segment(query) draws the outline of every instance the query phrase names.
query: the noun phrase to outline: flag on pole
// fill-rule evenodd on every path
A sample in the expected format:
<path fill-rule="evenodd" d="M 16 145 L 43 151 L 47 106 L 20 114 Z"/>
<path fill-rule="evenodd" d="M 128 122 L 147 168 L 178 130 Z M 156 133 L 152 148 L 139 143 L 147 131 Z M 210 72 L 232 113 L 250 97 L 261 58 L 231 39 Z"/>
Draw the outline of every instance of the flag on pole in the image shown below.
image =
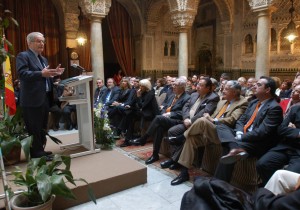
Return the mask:
<path fill-rule="evenodd" d="M 5 83 L 5 104 L 9 109 L 9 115 L 14 115 L 16 112 L 16 103 L 15 99 L 13 83 L 12 78 L 11 70 L 10 59 L 8 55 L 7 54 L 5 62 L 2 65 L 4 71 Z M 8 52 L 8 48 L 6 43 L 5 42 L 5 36 L 3 41 L 4 43 L 4 47 Z"/>

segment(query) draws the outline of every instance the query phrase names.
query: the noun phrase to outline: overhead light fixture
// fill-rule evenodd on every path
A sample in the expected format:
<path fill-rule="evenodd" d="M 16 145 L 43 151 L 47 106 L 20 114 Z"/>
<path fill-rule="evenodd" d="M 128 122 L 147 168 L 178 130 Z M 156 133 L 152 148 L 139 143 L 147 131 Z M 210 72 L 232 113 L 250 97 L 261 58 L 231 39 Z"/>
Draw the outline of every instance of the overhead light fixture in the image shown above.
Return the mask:
<path fill-rule="evenodd" d="M 286 34 L 285 38 L 291 43 L 293 43 L 298 36 L 298 32 L 296 26 L 296 25 L 293 20 L 294 17 L 293 16 L 294 10 L 295 12 L 294 5 L 294 0 L 291 0 L 291 8 L 289 10 L 290 16 L 291 14 L 291 19 L 288 25 L 287 26 Z"/>
<path fill-rule="evenodd" d="M 80 13 L 78 17 L 79 21 L 79 28 L 78 30 L 76 39 L 79 45 L 83 46 L 87 41 L 87 36 L 84 30 L 83 25 L 83 17 L 81 7 L 78 6 L 78 7 L 80 11 Z"/>

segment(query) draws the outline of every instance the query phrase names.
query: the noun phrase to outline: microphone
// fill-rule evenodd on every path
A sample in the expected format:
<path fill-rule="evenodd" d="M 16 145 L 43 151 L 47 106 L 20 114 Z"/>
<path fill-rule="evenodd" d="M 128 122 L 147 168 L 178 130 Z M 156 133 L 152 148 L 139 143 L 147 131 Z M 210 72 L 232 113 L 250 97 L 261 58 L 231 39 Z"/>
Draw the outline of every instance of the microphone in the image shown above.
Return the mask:
<path fill-rule="evenodd" d="M 79 65 L 75 64 L 74 62 L 71 66 L 76 69 L 80 70 L 81 72 L 85 72 L 85 69 Z"/>

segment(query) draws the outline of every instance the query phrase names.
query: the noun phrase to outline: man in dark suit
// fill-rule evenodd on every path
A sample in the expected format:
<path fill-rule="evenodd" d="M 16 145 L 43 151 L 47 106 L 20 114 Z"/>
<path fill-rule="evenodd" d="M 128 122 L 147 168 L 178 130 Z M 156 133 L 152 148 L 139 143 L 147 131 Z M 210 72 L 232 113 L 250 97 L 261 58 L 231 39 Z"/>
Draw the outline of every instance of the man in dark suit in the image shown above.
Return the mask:
<path fill-rule="evenodd" d="M 97 106 L 102 100 L 102 96 L 103 98 L 104 93 L 107 88 L 104 84 L 104 83 L 103 79 L 97 78 L 96 83 L 97 87 L 94 94 L 94 107 L 98 107 Z"/>
<path fill-rule="evenodd" d="M 267 152 L 271 148 L 277 144 L 277 134 L 276 129 L 281 124 L 283 116 L 281 107 L 275 100 L 276 94 L 275 96 L 276 85 L 274 80 L 269 77 L 261 77 L 253 88 L 254 93 L 257 99 L 251 101 L 247 109 L 237 122 L 234 130 L 227 125 L 221 124 L 216 126 L 218 137 L 222 143 L 223 150 L 223 154 L 229 153 L 222 157 L 216 171 L 215 176 L 218 178 L 228 182 L 230 181 L 234 166 L 236 161 L 246 158 L 250 154 L 251 156 L 259 158 Z"/>
<path fill-rule="evenodd" d="M 153 138 L 153 153 L 151 157 L 144 163 L 151 164 L 159 159 L 159 155 L 158 155 L 162 140 L 164 132 L 173 126 L 182 123 L 183 118 L 182 111 L 185 104 L 190 99 L 190 95 L 185 92 L 186 80 L 181 78 L 177 78 L 173 84 L 173 89 L 174 95 L 170 99 L 167 104 L 167 106 L 164 106 L 162 110 L 163 115 L 158 115 L 154 118 L 149 127 L 145 135 L 137 139 L 132 140 L 129 142 L 133 145 L 144 145 L 149 137 L 152 136 Z"/>
<path fill-rule="evenodd" d="M 186 140 L 183 148 L 175 152 L 172 158 L 175 163 L 177 160 L 182 167 L 181 173 L 171 183 L 171 185 L 176 185 L 180 184 L 185 181 L 189 180 L 188 168 L 191 168 L 195 158 L 195 150 L 200 147 L 203 147 L 210 144 L 220 144 L 220 140 L 218 138 L 216 130 L 216 124 L 225 124 L 231 127 L 234 127 L 235 123 L 238 119 L 244 112 L 246 109 L 248 104 L 247 100 L 240 95 L 241 91 L 241 87 L 237 81 L 230 80 L 226 84 L 223 91 L 224 99 L 218 102 L 217 108 L 211 116 L 210 113 L 204 113 L 203 117 L 196 120 L 191 126 L 184 134 Z"/>
<path fill-rule="evenodd" d="M 107 88 L 103 94 L 102 100 L 101 102 L 107 107 L 112 105 L 112 103 L 118 99 L 120 92 L 120 90 L 118 86 L 116 86 L 116 84 L 113 78 L 108 78 L 107 81 Z"/>
<path fill-rule="evenodd" d="M 176 147 L 174 144 L 172 147 L 172 153 L 175 153 L 176 158 L 167 160 L 161 163 L 161 168 L 165 168 L 169 167 L 177 161 L 183 146 L 184 140 L 183 133 L 198 119 L 202 117 L 204 113 L 212 114 L 216 108 L 219 101 L 219 97 L 216 93 L 212 91 L 212 82 L 209 77 L 205 77 L 200 79 L 198 84 L 196 86 L 196 92 L 192 93 L 189 101 L 185 105 L 183 109 L 183 123 L 181 123 L 172 127 L 168 130 L 168 137 L 165 138 L 165 140 L 169 140 L 176 141 Z"/>
<path fill-rule="evenodd" d="M 33 142 L 30 151 L 31 157 L 34 158 L 45 156 L 49 161 L 51 158 L 51 152 L 45 152 L 44 147 L 46 143 L 46 133 L 49 111 L 49 105 L 52 99 L 52 90 L 53 86 L 52 77 L 63 74 L 64 68 L 60 68 L 60 63 L 56 69 L 50 69 L 48 63 L 47 59 L 40 55 L 44 51 L 45 39 L 42 33 L 37 32 L 33 32 L 27 35 L 27 42 L 29 50 L 19 53 L 16 59 L 16 66 L 19 76 L 21 84 L 20 101 L 20 105 L 23 110 L 23 115 L 27 131 L 33 136 Z"/>
<path fill-rule="evenodd" d="M 275 147 L 270 150 L 263 156 L 258 160 L 256 167 L 259 174 L 264 184 L 266 184 L 270 178 L 275 172 L 277 170 L 282 169 L 285 165 L 289 165 L 285 169 L 293 172 L 300 173 L 300 105 L 296 106 L 293 106 L 290 110 L 288 114 L 284 119 L 282 123 L 278 129 L 278 136 L 282 137 L 282 141 Z"/>

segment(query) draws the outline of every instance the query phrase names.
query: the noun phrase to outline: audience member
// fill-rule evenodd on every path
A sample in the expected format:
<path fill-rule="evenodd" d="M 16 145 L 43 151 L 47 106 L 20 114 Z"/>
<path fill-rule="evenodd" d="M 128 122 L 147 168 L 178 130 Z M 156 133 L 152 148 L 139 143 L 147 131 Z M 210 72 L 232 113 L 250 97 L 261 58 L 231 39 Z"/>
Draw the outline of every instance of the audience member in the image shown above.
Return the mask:
<path fill-rule="evenodd" d="M 126 133 L 125 135 L 125 139 L 124 143 L 119 146 L 121 147 L 131 146 L 130 140 L 133 136 L 134 126 L 135 121 L 140 120 L 140 128 L 141 130 L 144 126 L 145 121 L 151 121 L 153 120 L 155 116 L 160 114 L 159 108 L 157 102 L 155 98 L 154 91 L 152 88 L 150 81 L 146 79 L 144 79 L 140 81 L 140 88 L 137 92 L 136 97 L 133 103 L 125 106 L 126 110 L 122 118 L 119 128 L 122 132 Z"/>
<path fill-rule="evenodd" d="M 204 113 L 212 114 L 216 108 L 219 100 L 219 96 L 216 93 L 212 92 L 212 84 L 211 79 L 207 77 L 200 80 L 197 86 L 197 92 L 193 93 L 189 101 L 184 105 L 183 112 L 183 123 L 181 123 L 172 127 L 168 130 L 168 137 L 164 138 L 166 140 L 174 144 L 175 144 L 172 153 L 180 153 L 181 150 L 184 143 L 184 138 L 183 134 L 198 118 L 202 117 Z M 178 157 L 174 162 L 172 158 L 161 163 L 161 168 L 166 168 L 172 166 L 173 169 L 176 168 L 176 164 Z M 174 156 L 180 156 L 178 154 Z"/>
<path fill-rule="evenodd" d="M 286 115 L 289 111 L 291 107 L 295 106 L 300 105 L 300 85 L 297 85 L 297 86 L 293 88 L 291 95 L 291 98 L 281 100 L 280 103 L 280 105 L 283 110 L 283 114 Z"/>
<path fill-rule="evenodd" d="M 230 182 L 231 177 L 235 162 L 241 159 L 245 159 L 249 154 L 253 157 L 259 158 L 278 143 L 277 132 L 276 134 L 277 128 L 281 123 L 283 117 L 281 108 L 274 98 L 276 97 L 275 93 L 276 87 L 275 81 L 268 77 L 261 77 L 255 85 L 253 89 L 254 93 L 257 98 L 256 100 L 252 100 L 244 114 L 240 117 L 236 124 L 235 130 L 224 124 L 220 124 L 216 126 L 218 136 L 222 144 L 224 156 L 221 159 L 215 174 L 216 177 L 225 181 Z"/>
<path fill-rule="evenodd" d="M 97 107 L 100 102 L 102 101 L 102 96 L 103 98 L 104 93 L 107 88 L 104 84 L 104 83 L 103 79 L 97 78 L 96 83 L 97 87 L 94 94 L 94 107 Z"/>
<path fill-rule="evenodd" d="M 173 160 L 175 163 L 178 159 L 178 162 L 182 167 L 181 173 L 171 183 L 171 185 L 176 185 L 180 184 L 185 181 L 189 180 L 188 169 L 192 167 L 192 164 L 195 158 L 195 150 L 200 147 L 203 147 L 210 144 L 221 144 L 216 131 L 216 125 L 220 124 L 224 124 L 232 128 L 234 127 L 235 123 L 244 112 L 246 109 L 248 104 L 247 100 L 240 95 L 241 87 L 237 81 L 230 80 L 226 84 L 224 90 L 224 100 L 219 101 L 217 108 L 211 116 L 209 113 L 205 113 L 203 117 L 195 121 L 191 126 L 184 134 L 186 140 L 182 151 L 179 157 L 178 152 L 173 156 Z"/>
<path fill-rule="evenodd" d="M 254 77 L 250 77 L 247 81 L 247 88 L 245 93 L 245 97 L 250 101 L 253 97 L 253 89 L 252 89 L 256 82 L 256 79 Z"/>
<path fill-rule="evenodd" d="M 276 170 L 281 169 L 286 165 L 285 169 L 291 171 L 295 172 L 300 173 L 300 106 L 293 106 L 279 127 L 277 133 L 282 139 L 278 145 L 271 149 L 257 161 L 256 167 L 259 174 L 264 184 L 268 183 L 267 182 Z"/>
<path fill-rule="evenodd" d="M 291 88 L 292 86 L 292 82 L 289 80 L 284 80 L 281 85 L 281 90 L 279 96 L 281 98 L 289 98 L 291 94 L 292 90 Z"/>
<path fill-rule="evenodd" d="M 103 94 L 102 101 L 101 101 L 106 107 L 106 108 L 112 105 L 112 103 L 118 99 L 120 92 L 120 90 L 118 86 L 116 86 L 116 84 L 113 78 L 108 78 L 107 81 L 107 88 Z"/>
<path fill-rule="evenodd" d="M 158 155 L 163 136 L 164 132 L 173 126 L 181 123 L 183 119 L 182 110 L 185 104 L 191 97 L 185 92 L 186 81 L 182 79 L 176 79 L 173 85 L 173 90 L 174 94 L 169 100 L 167 104 L 163 109 L 161 113 L 164 113 L 161 115 L 157 115 L 151 123 L 146 133 L 141 137 L 137 139 L 132 140 L 130 143 L 134 145 L 144 145 L 150 136 L 153 138 L 153 153 L 151 157 L 144 163 L 151 164 L 159 159 L 159 155 Z"/>

